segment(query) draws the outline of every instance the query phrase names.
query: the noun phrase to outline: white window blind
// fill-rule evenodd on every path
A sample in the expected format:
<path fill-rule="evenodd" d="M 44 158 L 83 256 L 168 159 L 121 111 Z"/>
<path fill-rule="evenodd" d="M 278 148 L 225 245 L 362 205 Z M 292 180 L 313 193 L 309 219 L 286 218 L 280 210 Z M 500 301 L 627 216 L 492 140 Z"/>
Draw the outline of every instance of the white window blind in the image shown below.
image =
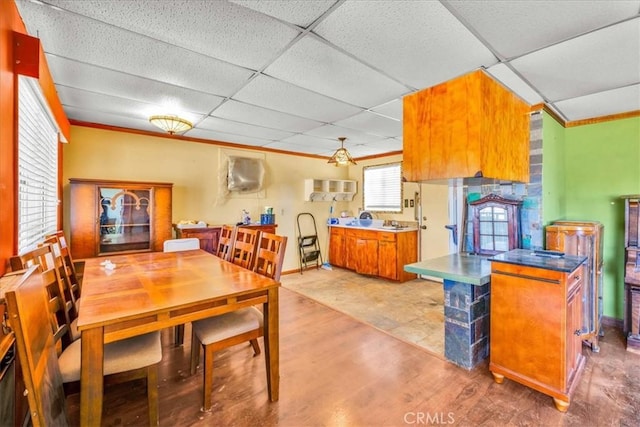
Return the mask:
<path fill-rule="evenodd" d="M 35 247 L 48 234 L 55 232 L 57 227 L 58 185 L 58 129 L 43 96 L 36 80 L 27 77 L 19 76 L 19 95 L 18 122 L 19 128 L 18 139 L 18 253 L 22 253 Z"/>
<path fill-rule="evenodd" d="M 401 169 L 401 163 L 388 164 L 364 167 L 363 169 L 364 205 L 364 210 L 391 212 L 402 212 L 402 192 Z"/>

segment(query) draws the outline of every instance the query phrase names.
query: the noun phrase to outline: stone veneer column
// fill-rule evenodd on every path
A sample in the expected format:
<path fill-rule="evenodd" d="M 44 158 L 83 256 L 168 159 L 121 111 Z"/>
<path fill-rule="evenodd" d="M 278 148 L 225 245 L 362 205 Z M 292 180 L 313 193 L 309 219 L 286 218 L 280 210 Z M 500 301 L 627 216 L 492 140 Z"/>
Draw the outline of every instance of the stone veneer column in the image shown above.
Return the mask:
<path fill-rule="evenodd" d="M 450 361 L 464 368 L 471 369 L 489 355 L 490 282 L 483 285 L 476 285 L 444 279 L 445 348 L 445 357 Z"/>

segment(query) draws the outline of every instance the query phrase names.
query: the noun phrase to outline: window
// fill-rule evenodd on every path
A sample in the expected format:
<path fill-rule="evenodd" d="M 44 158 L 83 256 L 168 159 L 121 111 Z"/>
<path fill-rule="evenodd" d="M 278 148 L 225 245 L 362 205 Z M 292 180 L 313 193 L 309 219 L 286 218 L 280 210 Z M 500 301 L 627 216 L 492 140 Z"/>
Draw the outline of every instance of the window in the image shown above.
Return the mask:
<path fill-rule="evenodd" d="M 521 201 L 504 198 L 498 195 L 491 194 L 469 204 L 471 210 L 473 233 L 473 252 L 482 255 L 493 255 L 520 247 L 520 209 Z"/>
<path fill-rule="evenodd" d="M 36 80 L 20 75 L 18 87 L 19 94 L 18 125 L 18 254 L 33 248 L 47 235 L 56 231 L 58 222 L 57 216 L 58 200 L 58 128 L 49 110 Z"/>
<path fill-rule="evenodd" d="M 401 163 L 393 163 L 382 165 L 363 167 L 363 199 L 364 210 L 372 211 L 393 212 L 402 212 L 402 196 Z"/>

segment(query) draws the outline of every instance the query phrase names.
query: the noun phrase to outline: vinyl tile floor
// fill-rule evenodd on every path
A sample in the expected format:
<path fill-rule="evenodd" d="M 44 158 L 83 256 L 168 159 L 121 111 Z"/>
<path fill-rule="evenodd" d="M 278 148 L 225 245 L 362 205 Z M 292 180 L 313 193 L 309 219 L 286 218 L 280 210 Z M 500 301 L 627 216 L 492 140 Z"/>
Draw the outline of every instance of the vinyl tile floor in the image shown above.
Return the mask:
<path fill-rule="evenodd" d="M 365 276 L 343 269 L 334 267 L 330 270 L 320 269 L 305 270 L 303 274 L 293 273 L 281 276 L 282 286 L 294 291 L 363 322 L 373 326 L 401 340 L 417 345 L 438 356 L 444 357 L 444 293 L 442 283 L 421 279 L 398 283 L 372 277 Z"/>

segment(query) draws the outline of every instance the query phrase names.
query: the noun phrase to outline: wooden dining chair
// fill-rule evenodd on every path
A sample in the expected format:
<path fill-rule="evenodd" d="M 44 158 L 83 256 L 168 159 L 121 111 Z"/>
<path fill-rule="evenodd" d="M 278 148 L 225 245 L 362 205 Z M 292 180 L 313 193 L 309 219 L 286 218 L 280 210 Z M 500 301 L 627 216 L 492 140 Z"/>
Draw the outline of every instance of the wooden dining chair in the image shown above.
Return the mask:
<path fill-rule="evenodd" d="M 163 252 L 174 252 L 190 250 L 200 249 L 200 240 L 197 238 L 181 238 L 175 239 L 165 240 L 163 244 Z M 184 341 L 184 324 L 174 326 L 174 342 L 176 346 L 182 345 Z"/>
<path fill-rule="evenodd" d="M 78 288 L 78 293 L 81 292 L 83 274 L 84 272 L 84 260 L 74 260 L 68 247 L 64 233 L 61 229 L 52 234 L 45 236 L 45 241 L 50 238 L 55 238 L 59 242 L 61 254 L 69 271 L 68 273 L 72 281 Z"/>
<path fill-rule="evenodd" d="M 158 422 L 158 365 L 162 358 L 162 351 L 159 331 L 153 332 L 105 344 L 104 351 L 104 385 L 127 382 L 137 379 L 146 379 L 147 385 L 147 396 L 149 412 L 149 424 L 156 426 Z M 40 286 L 46 290 L 47 304 L 51 327 L 54 338 L 54 347 L 57 351 L 59 368 L 66 395 L 78 393 L 80 389 L 82 339 L 70 340 L 69 318 L 64 309 L 67 305 L 64 296 L 62 284 L 57 270 L 53 268 L 42 272 Z"/>
<path fill-rule="evenodd" d="M 195 374 L 199 363 L 200 355 L 200 348 L 204 347 L 203 390 L 203 410 L 207 411 L 212 407 L 211 396 L 213 386 L 213 369 L 214 353 L 219 350 L 245 342 L 249 341 L 254 351 L 254 357 L 260 354 L 258 338 L 264 335 L 263 313 L 255 307 L 250 307 L 193 322 L 192 327 L 192 341 L 190 373 Z M 279 280 L 286 247 L 287 237 L 268 233 L 261 233 L 256 254 L 255 271 L 268 277 Z"/>
<path fill-rule="evenodd" d="M 254 264 L 254 260 L 257 249 L 260 232 L 259 230 L 242 227 L 238 227 L 236 233 L 231 253 L 230 261 L 235 264 L 250 270 L 253 270 Z"/>
<path fill-rule="evenodd" d="M 45 426 L 64 426 L 69 425 L 66 409 L 66 403 L 62 377 L 57 359 L 54 338 L 50 327 L 49 312 L 39 267 L 34 265 L 24 273 L 17 286 L 9 290 L 5 294 L 9 316 L 9 324 L 15 335 L 16 345 L 24 380 L 32 424 L 36 427 Z"/>
<path fill-rule="evenodd" d="M 56 234 L 45 237 L 42 244 L 51 244 L 55 256 L 60 258 L 65 270 L 66 271 L 60 273 L 66 278 L 69 283 L 70 289 L 72 293 L 75 304 L 78 305 L 81 294 L 81 286 L 79 278 L 77 276 L 77 272 L 65 241 L 64 237 L 60 237 Z"/>
<path fill-rule="evenodd" d="M 231 251 L 235 238 L 236 227 L 229 225 L 223 225 L 220 234 L 217 247 L 215 253 L 215 255 L 225 260 L 230 260 Z"/>

